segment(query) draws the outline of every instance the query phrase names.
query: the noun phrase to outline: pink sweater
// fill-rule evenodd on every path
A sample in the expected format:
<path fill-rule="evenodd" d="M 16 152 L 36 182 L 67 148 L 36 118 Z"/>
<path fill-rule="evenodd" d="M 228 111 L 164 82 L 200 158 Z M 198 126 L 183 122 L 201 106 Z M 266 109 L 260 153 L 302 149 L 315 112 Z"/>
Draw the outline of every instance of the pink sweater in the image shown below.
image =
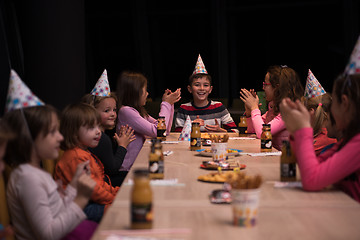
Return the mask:
<path fill-rule="evenodd" d="M 301 149 L 301 151 L 296 151 L 296 155 L 301 175 L 302 184 L 305 190 L 313 191 L 320 190 L 329 185 L 334 184 L 357 201 L 360 202 L 360 134 L 355 135 L 341 150 L 337 151 L 340 142 L 336 143 L 333 147 L 317 157 L 316 157 L 313 144 L 313 128 L 304 128 L 294 132 L 294 143 L 297 149 Z"/>
<path fill-rule="evenodd" d="M 134 132 L 136 139 L 128 145 L 127 149 L 127 153 L 125 157 L 124 161 L 120 169 L 122 171 L 129 171 L 137 157 L 137 156 L 141 149 L 145 140 L 146 136 L 154 139 L 157 135 L 157 120 L 156 120 L 150 116 L 143 118 L 137 110 L 128 106 L 124 106 L 119 109 L 118 115 L 117 132 L 119 132 L 120 126 L 127 124 L 134 129 Z M 160 111 L 159 116 L 164 116 L 167 129 L 167 134 L 169 134 L 172 126 L 174 111 L 174 105 L 172 105 L 167 102 L 162 102 L 160 107 Z"/>
<path fill-rule="evenodd" d="M 289 140 L 289 134 L 282 119 L 280 114 L 276 115 L 274 113 L 273 107 L 273 103 L 270 101 L 268 110 L 265 114 L 261 116 L 261 113 L 259 109 L 256 109 L 251 112 L 251 117 L 247 118 L 247 126 L 248 124 L 247 133 L 256 133 L 257 138 L 261 138 L 262 128 L 262 124 L 271 124 L 271 131 L 273 139 L 273 147 L 281 151 L 282 143 L 283 140 Z"/>

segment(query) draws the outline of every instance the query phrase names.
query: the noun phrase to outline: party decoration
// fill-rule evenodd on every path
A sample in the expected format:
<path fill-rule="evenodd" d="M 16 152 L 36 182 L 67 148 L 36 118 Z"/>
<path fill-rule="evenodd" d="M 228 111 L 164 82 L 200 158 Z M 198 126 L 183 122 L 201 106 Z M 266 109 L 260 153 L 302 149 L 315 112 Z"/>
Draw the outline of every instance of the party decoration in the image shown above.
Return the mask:
<path fill-rule="evenodd" d="M 310 98 L 320 96 L 326 93 L 326 92 L 323 88 L 319 82 L 313 74 L 309 68 L 308 73 L 308 75 L 305 88 L 305 92 L 304 96 L 307 98 Z"/>
<path fill-rule="evenodd" d="M 190 116 L 187 116 L 187 118 L 184 125 L 181 133 L 178 140 L 181 141 L 190 141 L 191 133 L 191 121 Z"/>
<path fill-rule="evenodd" d="M 350 57 L 350 59 L 347 66 L 346 67 L 344 73 L 347 74 L 359 74 L 360 72 L 360 35 L 355 46 Z"/>
<path fill-rule="evenodd" d="M 200 55 L 201 54 L 199 54 L 195 68 L 193 72 L 193 74 L 197 74 L 201 73 L 204 74 L 208 74 L 207 70 L 205 68 L 204 64 Z"/>
<path fill-rule="evenodd" d="M 92 89 L 91 94 L 97 96 L 109 96 L 110 94 L 110 88 L 108 80 L 107 73 L 106 69 L 105 69 L 95 85 L 96 86 Z"/>

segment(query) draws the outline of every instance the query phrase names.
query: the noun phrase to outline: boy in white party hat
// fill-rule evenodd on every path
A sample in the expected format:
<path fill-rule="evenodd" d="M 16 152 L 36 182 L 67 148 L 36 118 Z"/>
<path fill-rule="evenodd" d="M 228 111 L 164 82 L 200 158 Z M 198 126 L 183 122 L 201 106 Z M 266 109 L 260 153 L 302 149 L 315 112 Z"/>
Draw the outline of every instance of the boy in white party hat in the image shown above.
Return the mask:
<path fill-rule="evenodd" d="M 194 100 L 186 104 L 182 104 L 178 110 L 175 122 L 175 131 L 180 132 L 183 128 L 188 115 L 192 121 L 199 122 L 201 131 L 222 132 L 232 131 L 232 129 L 236 129 L 236 126 L 226 107 L 220 102 L 209 100 L 208 97 L 214 87 L 211 84 L 211 77 L 207 71 L 199 53 L 199 55 L 194 70 L 189 79 L 188 91 L 192 94 Z"/>
<path fill-rule="evenodd" d="M 326 124 L 330 119 L 330 108 L 332 99 L 330 94 L 326 93 L 326 92 L 309 68 L 308 75 L 304 95 L 305 99 L 304 103 L 308 110 L 310 114 L 312 127 L 313 128 L 314 144 L 315 154 L 319 155 L 323 149 L 328 145 L 337 142 L 337 140 L 333 138 L 329 138 L 327 135 L 328 132 L 326 128 Z"/>
<path fill-rule="evenodd" d="M 82 98 L 82 102 L 87 103 L 95 107 L 95 108 L 99 113 L 101 117 L 101 130 L 102 134 L 98 145 L 94 148 L 89 148 L 90 151 L 98 157 L 103 164 L 105 173 L 110 177 L 111 185 L 115 187 L 120 186 L 125 176 L 124 177 L 119 170 L 124 160 L 127 150 L 128 144 L 135 139 L 132 128 L 128 126 L 121 126 L 119 133 L 114 132 L 117 118 L 117 98 L 115 94 L 110 91 L 110 88 L 106 69 L 105 69 L 95 86 L 89 94 L 87 94 Z M 114 143 L 111 138 L 115 139 Z"/>
<path fill-rule="evenodd" d="M 7 97 L 6 101 L 5 112 L 8 112 L 16 109 L 20 109 L 25 107 L 40 106 L 45 104 L 35 95 L 32 92 L 27 86 L 20 78 L 17 73 L 13 70 L 11 70 Z"/>

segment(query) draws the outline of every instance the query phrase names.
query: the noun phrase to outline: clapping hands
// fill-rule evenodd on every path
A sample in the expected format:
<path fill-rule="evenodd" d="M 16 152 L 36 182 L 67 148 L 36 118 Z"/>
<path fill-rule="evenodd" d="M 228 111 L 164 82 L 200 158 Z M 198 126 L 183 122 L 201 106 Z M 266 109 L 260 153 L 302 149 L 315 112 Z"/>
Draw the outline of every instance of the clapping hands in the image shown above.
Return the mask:
<path fill-rule="evenodd" d="M 125 126 L 121 126 L 120 129 L 119 134 L 115 133 L 114 136 L 115 141 L 117 142 L 118 146 L 123 146 L 121 147 L 127 148 L 128 144 L 136 139 L 135 135 L 134 134 L 134 130 L 130 127 L 127 125 Z"/>
<path fill-rule="evenodd" d="M 174 92 L 170 91 L 172 90 L 166 89 L 164 95 L 163 93 L 162 101 L 165 101 L 173 105 L 174 103 L 178 102 L 181 98 L 181 88 L 179 88 Z"/>

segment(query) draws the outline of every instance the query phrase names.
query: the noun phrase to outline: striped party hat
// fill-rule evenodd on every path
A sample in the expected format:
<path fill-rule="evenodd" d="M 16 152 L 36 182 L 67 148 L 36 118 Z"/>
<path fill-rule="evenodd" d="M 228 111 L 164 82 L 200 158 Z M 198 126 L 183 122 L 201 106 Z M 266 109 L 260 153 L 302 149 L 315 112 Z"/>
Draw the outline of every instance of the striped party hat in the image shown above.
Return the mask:
<path fill-rule="evenodd" d="M 6 101 L 5 112 L 7 112 L 18 109 L 27 107 L 40 106 L 45 104 L 35 95 L 32 92 L 27 86 L 20 78 L 17 73 L 13 70 L 11 70 L 9 84 L 7 97 Z"/>
<path fill-rule="evenodd" d="M 107 73 L 106 69 L 105 69 L 95 85 L 96 86 L 92 89 L 91 94 L 95 96 L 109 96 L 110 94 L 110 88 L 108 80 Z"/>
<path fill-rule="evenodd" d="M 193 74 L 200 74 L 198 73 L 208 74 L 207 70 L 205 68 L 204 64 L 200 55 L 199 53 L 199 55 L 196 63 L 195 70 L 194 68 Z"/>
<path fill-rule="evenodd" d="M 310 69 L 309 69 L 306 83 L 304 96 L 309 99 L 310 98 L 319 96 L 325 94 L 326 92 L 323 88 L 319 82 L 313 74 Z"/>

